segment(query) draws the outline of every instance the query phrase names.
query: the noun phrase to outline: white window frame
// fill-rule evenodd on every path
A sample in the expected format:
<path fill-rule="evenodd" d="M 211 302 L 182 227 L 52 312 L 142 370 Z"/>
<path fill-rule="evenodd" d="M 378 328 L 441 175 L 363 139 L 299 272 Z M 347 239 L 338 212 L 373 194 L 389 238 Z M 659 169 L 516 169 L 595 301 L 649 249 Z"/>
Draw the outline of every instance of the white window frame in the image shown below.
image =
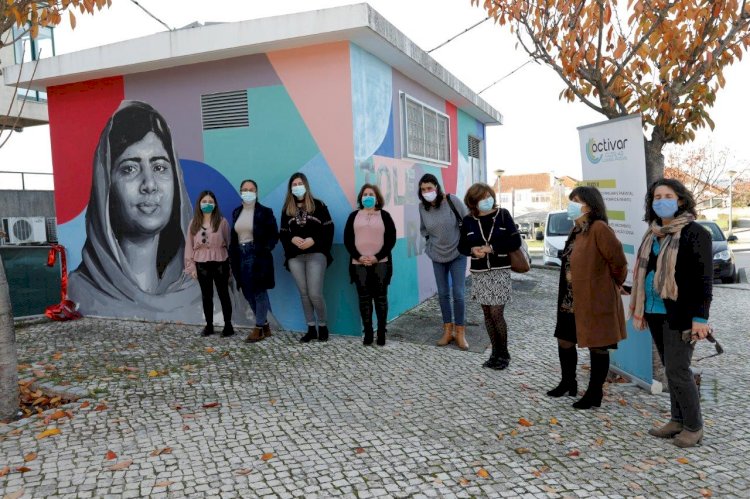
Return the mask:
<path fill-rule="evenodd" d="M 446 114 L 428 105 L 404 92 L 400 92 L 400 96 L 402 133 L 402 157 L 406 157 L 420 160 L 435 164 L 439 166 L 450 166 L 453 152 L 451 146 L 451 126 L 450 117 Z M 438 159 L 416 154 L 409 153 L 407 103 L 408 101 L 422 108 L 422 135 L 425 136 L 424 111 L 426 109 L 445 119 L 447 124 L 446 131 L 447 161 L 442 161 Z M 435 137 L 439 148 L 440 141 L 440 137 L 437 133 Z M 438 122 L 436 121 L 435 131 L 439 130 Z"/>

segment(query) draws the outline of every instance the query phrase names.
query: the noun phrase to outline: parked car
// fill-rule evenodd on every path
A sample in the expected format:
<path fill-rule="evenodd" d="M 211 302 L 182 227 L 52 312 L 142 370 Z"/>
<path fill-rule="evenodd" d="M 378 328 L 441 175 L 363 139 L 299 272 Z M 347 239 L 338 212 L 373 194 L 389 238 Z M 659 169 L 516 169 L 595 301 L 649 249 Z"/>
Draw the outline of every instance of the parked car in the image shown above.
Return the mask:
<path fill-rule="evenodd" d="M 561 266 L 560 253 L 564 247 L 568 236 L 573 226 L 573 221 L 568 219 L 567 210 L 554 211 L 547 214 L 546 222 L 544 232 L 544 241 L 543 264 Z"/>
<path fill-rule="evenodd" d="M 696 222 L 702 226 L 711 234 L 712 238 L 713 267 L 714 279 L 719 279 L 724 283 L 731 283 L 738 282 L 738 274 L 736 268 L 734 255 L 731 249 L 729 248 L 727 239 L 719 226 L 715 222 L 701 220 Z"/>

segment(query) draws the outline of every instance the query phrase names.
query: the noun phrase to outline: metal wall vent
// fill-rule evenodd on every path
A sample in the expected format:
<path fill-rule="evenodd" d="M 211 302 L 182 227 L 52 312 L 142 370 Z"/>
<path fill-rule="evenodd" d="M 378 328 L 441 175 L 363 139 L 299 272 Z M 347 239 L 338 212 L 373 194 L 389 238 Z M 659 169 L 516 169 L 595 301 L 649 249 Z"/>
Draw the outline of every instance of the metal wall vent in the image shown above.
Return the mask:
<path fill-rule="evenodd" d="M 469 136 L 468 139 L 468 153 L 469 157 L 480 159 L 480 145 L 481 141 L 475 137 Z"/>
<path fill-rule="evenodd" d="M 237 90 L 239 91 L 224 92 L 211 94 L 201 95 L 201 105 L 203 130 L 207 130 L 224 128 L 249 127 L 249 116 L 247 90 Z"/>

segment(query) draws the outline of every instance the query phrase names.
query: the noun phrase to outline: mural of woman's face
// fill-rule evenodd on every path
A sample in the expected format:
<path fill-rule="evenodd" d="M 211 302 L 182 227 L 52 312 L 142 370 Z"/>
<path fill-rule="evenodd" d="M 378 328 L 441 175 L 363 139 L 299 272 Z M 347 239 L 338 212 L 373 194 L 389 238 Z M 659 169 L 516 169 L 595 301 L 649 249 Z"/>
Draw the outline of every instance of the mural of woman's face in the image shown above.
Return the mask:
<path fill-rule="evenodd" d="M 131 235 L 156 235 L 165 228 L 170 219 L 174 196 L 174 167 L 169 160 L 169 156 L 162 143 L 155 133 L 149 132 L 139 141 L 126 148 L 120 156 L 114 159 L 112 166 L 110 195 L 113 199 L 112 223 L 117 233 Z"/>

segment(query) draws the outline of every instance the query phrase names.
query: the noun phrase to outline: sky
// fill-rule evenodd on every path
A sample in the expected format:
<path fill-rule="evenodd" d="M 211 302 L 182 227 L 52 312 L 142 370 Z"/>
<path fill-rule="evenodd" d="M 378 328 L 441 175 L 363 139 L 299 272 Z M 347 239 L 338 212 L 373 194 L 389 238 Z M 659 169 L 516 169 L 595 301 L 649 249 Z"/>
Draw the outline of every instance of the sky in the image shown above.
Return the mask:
<path fill-rule="evenodd" d="M 489 182 L 494 179 L 493 170 L 502 169 L 508 174 L 546 172 L 580 178 L 581 166 L 577 127 L 602 121 L 604 117 L 580 102 L 570 103 L 558 100 L 563 83 L 551 69 L 531 62 L 480 95 L 504 116 L 504 125 L 487 128 L 487 165 Z M 516 44 L 508 29 L 488 21 L 430 54 L 476 93 L 528 61 L 528 56 Z M 486 17 L 485 11 L 466 0 L 370 0 L 369 4 L 424 50 L 429 50 Z M 172 28 L 178 28 L 193 22 L 230 22 L 356 3 L 352 0 L 226 0 L 220 3 L 191 0 L 139 0 L 140 4 Z M 750 62 L 746 59 L 725 70 L 727 84 L 718 94 L 716 105 L 709 111 L 716 124 L 714 132 L 699 131 L 696 143 L 711 142 L 716 149 L 727 148 L 733 158 L 728 167 L 741 170 L 750 164 L 750 141 L 747 136 L 748 125 L 744 122 L 750 115 L 750 102 L 746 95 L 750 82 Z M 79 16 L 75 31 L 65 21 L 55 32 L 56 53 L 61 54 L 160 32 L 167 29 L 128 0 L 113 0 L 111 8 L 92 16 Z M 12 137 L 0 151 L 0 170 L 52 172 L 48 126 L 28 128 Z"/>

